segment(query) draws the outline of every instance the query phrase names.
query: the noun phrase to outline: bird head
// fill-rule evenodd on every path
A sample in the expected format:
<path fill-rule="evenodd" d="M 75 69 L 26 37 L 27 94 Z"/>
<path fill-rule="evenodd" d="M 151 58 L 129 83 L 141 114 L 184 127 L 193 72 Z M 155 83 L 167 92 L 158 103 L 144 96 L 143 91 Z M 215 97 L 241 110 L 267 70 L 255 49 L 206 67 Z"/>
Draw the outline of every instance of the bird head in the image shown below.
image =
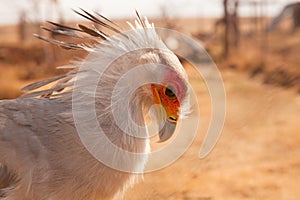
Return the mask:
<path fill-rule="evenodd" d="M 120 90 L 115 90 L 115 86 L 121 80 L 126 80 L 125 85 L 134 89 L 137 83 L 149 81 L 141 90 L 137 90 L 141 94 L 132 96 L 141 96 L 146 103 L 143 104 L 145 109 L 143 114 L 136 100 L 140 98 L 132 98 L 130 111 L 136 116 L 130 118 L 124 119 L 124 115 L 119 114 L 114 116 L 118 122 L 122 122 L 125 132 L 135 132 L 128 120 L 132 118 L 137 124 L 141 124 L 140 120 L 145 116 L 141 117 L 153 104 L 157 104 L 157 115 L 159 122 L 159 133 L 160 143 L 168 140 L 173 134 L 180 118 L 189 112 L 188 87 L 188 82 L 186 72 L 175 54 L 170 51 L 157 34 L 154 25 L 149 23 L 147 19 L 142 20 L 137 12 L 137 19 L 134 26 L 130 24 L 132 31 L 124 32 L 118 25 L 97 13 L 97 17 L 83 10 L 75 13 L 118 34 L 109 38 L 109 35 L 97 29 L 81 25 L 78 28 L 70 27 L 51 22 L 49 23 L 55 27 L 52 29 L 44 29 L 56 33 L 60 29 L 59 34 L 90 40 L 95 40 L 95 46 L 88 43 L 83 43 L 77 44 L 49 39 L 42 36 L 36 35 L 35 36 L 46 41 L 63 47 L 67 49 L 81 49 L 90 53 L 80 67 L 72 66 L 75 70 L 73 72 L 58 78 L 54 77 L 53 82 L 62 79 L 64 80 L 51 89 L 30 95 L 42 94 L 45 97 L 50 97 L 55 92 L 60 91 L 69 85 L 73 86 L 72 91 L 77 89 L 73 81 L 80 80 L 87 82 L 77 84 L 87 86 L 85 89 L 79 91 L 84 91 L 84 95 L 95 95 L 93 86 L 94 82 L 99 84 L 98 90 L 102 92 L 96 94 L 97 105 L 103 106 L 103 111 L 107 114 L 108 108 L 122 113 L 128 114 L 127 108 L 120 99 L 126 99 L 131 90 L 125 87 L 116 87 Z M 151 70 L 145 69 L 143 74 L 137 69 L 138 74 L 132 73 L 135 76 L 130 79 L 121 79 L 125 74 L 140 65 L 142 66 L 145 64 L 154 64 L 155 66 Z M 23 91 L 30 89 L 35 89 L 52 82 L 51 80 L 26 87 Z M 116 97 L 115 102 L 113 105 L 110 96 Z M 98 115 L 104 118 L 109 118 L 105 115 Z M 135 134 L 139 134 L 140 129 L 138 128 Z M 111 120 L 107 120 L 107 124 L 111 124 Z M 100 108 L 96 108 L 98 112 L 102 111 Z M 138 81 L 135 79 L 143 79 L 143 81 Z M 162 70 L 159 65 L 164 65 Z M 154 80 L 160 83 L 152 83 Z M 104 124 L 106 119 L 102 119 Z M 151 83 L 150 88 L 148 83 Z"/>

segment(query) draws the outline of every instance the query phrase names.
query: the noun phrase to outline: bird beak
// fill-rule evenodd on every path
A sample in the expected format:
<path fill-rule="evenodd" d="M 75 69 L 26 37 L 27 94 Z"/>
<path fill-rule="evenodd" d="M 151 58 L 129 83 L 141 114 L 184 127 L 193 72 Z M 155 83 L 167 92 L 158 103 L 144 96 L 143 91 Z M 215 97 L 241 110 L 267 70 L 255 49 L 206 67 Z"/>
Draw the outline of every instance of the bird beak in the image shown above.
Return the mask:
<path fill-rule="evenodd" d="M 159 136 L 159 140 L 160 138 L 159 142 L 163 142 L 167 140 L 172 136 L 174 132 L 176 127 L 176 123 L 170 123 L 169 121 L 165 121 L 165 124 L 164 122 L 163 127 L 160 127 Z"/>
<path fill-rule="evenodd" d="M 176 128 L 178 116 L 177 111 L 171 106 L 167 103 L 166 102 L 162 102 L 162 100 L 156 87 L 154 86 L 153 85 L 152 89 L 154 96 L 154 103 L 162 106 L 156 106 L 156 110 L 158 118 L 160 123 L 159 128 L 159 142 L 163 142 L 169 139 L 173 134 Z"/>

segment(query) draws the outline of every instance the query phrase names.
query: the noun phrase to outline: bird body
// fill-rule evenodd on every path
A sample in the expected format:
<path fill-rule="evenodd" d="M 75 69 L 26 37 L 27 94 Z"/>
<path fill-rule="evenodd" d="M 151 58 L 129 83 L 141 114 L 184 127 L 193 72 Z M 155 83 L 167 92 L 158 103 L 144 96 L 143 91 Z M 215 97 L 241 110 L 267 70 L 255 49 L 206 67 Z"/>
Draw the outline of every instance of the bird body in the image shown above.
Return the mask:
<path fill-rule="evenodd" d="M 112 198 L 122 188 L 114 187 L 115 182 L 109 183 L 114 180 L 118 180 L 118 184 L 125 185 L 131 178 L 130 174 L 118 171 L 107 167 L 93 157 L 84 147 L 81 143 L 73 124 L 66 116 L 63 116 L 63 112 L 68 112 L 69 106 L 56 100 L 44 99 L 17 99 L 17 100 L 1 102 L 1 145 L 0 149 L 1 155 L 1 164 L 9 169 L 9 177 L 16 177 L 9 182 L 10 187 L 1 189 L 1 193 L 9 199 L 83 199 Z M 53 110 L 62 112 L 52 114 Z M 0 174 L 5 168 L 0 168 Z M 41 116 L 47 116 L 47 118 L 41 118 Z"/>
<path fill-rule="evenodd" d="M 7 200 L 83 200 L 112 199 L 122 195 L 127 188 L 133 185 L 136 180 L 137 175 L 129 172 L 142 172 L 147 161 L 150 150 L 148 131 L 139 127 L 145 126 L 145 114 L 150 110 L 155 98 L 160 99 L 159 103 L 173 102 L 178 105 L 178 99 L 183 102 L 186 97 L 186 76 L 182 67 L 176 56 L 167 49 L 153 30 L 146 32 L 146 27 L 153 28 L 147 21 L 139 20 L 132 34 L 126 36 L 122 34 L 115 38 L 110 38 L 99 32 L 92 32 L 85 27 L 80 30 L 94 35 L 99 34 L 107 40 L 103 43 L 92 47 L 47 40 L 65 47 L 81 48 L 90 51 L 90 55 L 83 61 L 75 64 L 72 71 L 64 75 L 32 84 L 23 89 L 30 92 L 19 99 L 0 101 L 0 200 Z M 95 127 L 87 126 L 92 120 L 97 120 L 105 136 L 114 145 L 123 151 L 134 153 L 133 156 L 124 156 L 118 150 L 113 151 L 104 144 L 100 143 L 96 145 L 96 156 L 92 154 L 82 140 L 81 135 L 77 133 L 80 125 L 87 127 L 87 134 L 95 132 Z M 135 81 L 149 79 L 157 71 L 158 63 L 166 65 L 169 70 L 161 70 L 155 77 L 172 85 L 178 92 L 175 98 L 173 92 L 152 84 L 145 84 L 136 89 L 133 94 L 128 92 Z M 135 79 L 128 79 L 125 85 L 121 85 L 121 89 L 116 92 L 115 88 L 126 73 L 135 67 L 147 64 L 151 66 L 135 73 Z M 167 114 L 170 113 L 169 124 L 175 124 L 180 111 L 178 107 L 167 109 Z M 123 167 L 128 170 L 121 171 L 97 160 L 97 155 L 108 159 L 111 165 Z M 159 134 L 162 140 L 168 139 L 175 129 L 166 128 Z M 65 35 L 76 35 L 71 28 L 60 25 Z M 36 92 L 32 91 L 53 82 L 58 82 L 48 89 Z M 85 116 L 78 123 L 74 118 L 74 111 Z M 91 115 L 86 108 L 93 103 L 95 110 L 95 115 Z M 129 111 L 125 109 L 124 103 L 130 94 Z M 121 129 L 117 119 L 121 119 L 126 129 Z M 161 96 L 169 94 L 169 100 L 165 101 Z M 117 96 L 117 103 L 112 105 L 112 100 Z M 133 126 L 129 119 L 133 120 L 138 126 Z M 95 19 L 85 12 L 89 18 Z M 136 137 L 140 134 L 145 137 Z M 153 92 L 157 91 L 157 97 Z M 98 80 L 95 85 L 94 80 Z M 91 143 L 95 139 L 91 138 Z"/>

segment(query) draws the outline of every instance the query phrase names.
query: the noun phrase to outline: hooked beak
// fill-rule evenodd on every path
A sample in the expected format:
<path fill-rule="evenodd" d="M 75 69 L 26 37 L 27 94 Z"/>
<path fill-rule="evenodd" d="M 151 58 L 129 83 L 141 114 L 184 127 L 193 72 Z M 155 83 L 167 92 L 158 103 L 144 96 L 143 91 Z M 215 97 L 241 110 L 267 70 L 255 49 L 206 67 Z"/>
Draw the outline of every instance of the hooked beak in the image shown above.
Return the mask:
<path fill-rule="evenodd" d="M 169 121 L 165 121 L 165 124 L 164 122 L 163 127 L 160 127 L 159 136 L 160 139 L 159 142 L 163 142 L 167 140 L 172 136 L 174 132 L 176 127 L 176 123 L 170 123 Z"/>
<path fill-rule="evenodd" d="M 158 119 L 160 123 L 159 128 L 159 139 L 161 139 L 157 142 L 163 142 L 167 140 L 173 135 L 176 128 L 178 115 L 177 113 L 178 112 L 171 108 L 173 107 L 163 102 L 162 101 L 158 91 L 156 87 L 154 85 L 152 88 L 154 96 L 154 103 L 162 106 L 156 106 L 156 108 Z"/>

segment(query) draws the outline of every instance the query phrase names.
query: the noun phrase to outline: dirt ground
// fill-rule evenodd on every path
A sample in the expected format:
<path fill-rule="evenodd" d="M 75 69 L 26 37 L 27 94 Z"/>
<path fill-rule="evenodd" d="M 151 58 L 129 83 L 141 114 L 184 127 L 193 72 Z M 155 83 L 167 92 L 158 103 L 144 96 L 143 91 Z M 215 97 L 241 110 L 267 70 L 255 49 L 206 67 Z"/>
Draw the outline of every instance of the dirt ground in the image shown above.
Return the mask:
<path fill-rule="evenodd" d="M 191 146 L 183 156 L 172 165 L 158 171 L 146 174 L 143 181 L 138 184 L 126 194 L 125 199 L 131 200 L 146 199 L 182 199 L 189 200 L 258 199 L 272 199 L 297 200 L 300 196 L 299 186 L 300 180 L 300 137 L 299 130 L 300 96 L 293 91 L 286 91 L 274 87 L 260 84 L 258 80 L 248 78 L 248 75 L 224 69 L 222 73 L 226 89 L 227 99 L 227 119 L 220 140 L 211 154 L 204 159 L 199 159 L 198 155 L 202 140 L 208 125 L 210 114 L 209 99 L 203 88 L 198 90 L 198 96 L 202 126 L 199 130 L 196 138 Z"/>

